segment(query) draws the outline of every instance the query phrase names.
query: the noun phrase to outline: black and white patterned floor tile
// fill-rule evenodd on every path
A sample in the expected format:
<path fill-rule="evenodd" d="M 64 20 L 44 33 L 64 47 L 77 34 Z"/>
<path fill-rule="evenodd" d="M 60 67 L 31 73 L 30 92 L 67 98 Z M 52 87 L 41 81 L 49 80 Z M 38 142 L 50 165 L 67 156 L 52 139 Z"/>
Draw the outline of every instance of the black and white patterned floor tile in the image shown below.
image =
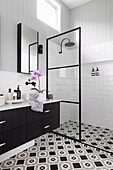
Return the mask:
<path fill-rule="evenodd" d="M 100 148 L 108 151 L 113 152 L 113 130 L 111 130 L 107 129 L 94 126 L 85 124 L 82 124 L 82 140 L 83 142 Z M 65 134 L 67 136 L 74 137 L 72 138 L 78 139 L 79 133 L 78 134 L 79 128 L 79 126 L 77 122 L 70 121 L 63 123 L 59 128 L 54 131 L 57 132 L 61 134 Z"/>
<path fill-rule="evenodd" d="M 75 142 L 72 140 L 60 136 L 52 133 L 48 133 L 40 137 L 35 140 L 35 145 L 20 153 L 5 161 L 1 163 L 0 164 L 0 170 L 89 170 L 113 170 L 113 154 L 107 153 L 95 148 L 90 147 L 86 145 Z"/>

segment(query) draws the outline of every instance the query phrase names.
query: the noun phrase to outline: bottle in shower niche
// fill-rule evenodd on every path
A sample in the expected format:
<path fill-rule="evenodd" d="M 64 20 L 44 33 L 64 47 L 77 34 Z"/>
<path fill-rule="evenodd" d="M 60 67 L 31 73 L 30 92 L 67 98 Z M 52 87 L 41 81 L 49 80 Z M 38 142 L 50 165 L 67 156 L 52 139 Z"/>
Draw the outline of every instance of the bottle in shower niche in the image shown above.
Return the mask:
<path fill-rule="evenodd" d="M 99 76 L 99 68 L 97 66 L 96 71 L 96 76 Z"/>
<path fill-rule="evenodd" d="M 17 92 L 16 90 L 17 94 L 17 100 L 21 99 L 21 92 L 19 87 L 20 85 L 17 86 Z"/>
<path fill-rule="evenodd" d="M 94 67 L 92 67 L 91 76 L 95 76 L 95 72 Z"/>

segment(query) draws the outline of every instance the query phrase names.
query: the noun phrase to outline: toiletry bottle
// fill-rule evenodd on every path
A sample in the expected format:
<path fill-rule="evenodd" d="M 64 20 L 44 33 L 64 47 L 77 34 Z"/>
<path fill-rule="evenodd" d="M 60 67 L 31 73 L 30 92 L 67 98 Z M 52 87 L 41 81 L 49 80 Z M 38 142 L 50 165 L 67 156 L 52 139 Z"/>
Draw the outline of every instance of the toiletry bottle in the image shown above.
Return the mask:
<path fill-rule="evenodd" d="M 7 95 L 7 100 L 12 100 L 13 98 L 13 92 L 12 94 L 11 89 L 9 89 Z"/>
<path fill-rule="evenodd" d="M 93 66 L 92 69 L 91 75 L 94 76 L 95 76 L 95 71 Z"/>
<path fill-rule="evenodd" d="M 96 76 L 99 76 L 99 68 L 97 66 L 96 71 Z"/>
<path fill-rule="evenodd" d="M 20 85 L 18 85 L 17 88 L 17 100 L 20 99 L 21 99 L 21 92 L 19 88 Z"/>
<path fill-rule="evenodd" d="M 13 100 L 17 100 L 17 90 L 14 90 L 13 96 Z"/>

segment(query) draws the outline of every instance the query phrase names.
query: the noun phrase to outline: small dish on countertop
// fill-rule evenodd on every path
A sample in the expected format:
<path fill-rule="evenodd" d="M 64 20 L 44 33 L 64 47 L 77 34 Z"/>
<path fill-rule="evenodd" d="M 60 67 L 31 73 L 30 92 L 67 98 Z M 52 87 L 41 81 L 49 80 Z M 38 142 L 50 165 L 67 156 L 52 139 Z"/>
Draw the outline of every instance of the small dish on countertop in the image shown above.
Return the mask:
<path fill-rule="evenodd" d="M 18 100 L 6 100 L 6 103 L 9 104 L 16 104 L 21 103 L 25 100 L 21 99 L 16 99 Z"/>
<path fill-rule="evenodd" d="M 0 106 L 6 105 L 5 104 L 5 96 L 2 94 L 0 94 Z"/>

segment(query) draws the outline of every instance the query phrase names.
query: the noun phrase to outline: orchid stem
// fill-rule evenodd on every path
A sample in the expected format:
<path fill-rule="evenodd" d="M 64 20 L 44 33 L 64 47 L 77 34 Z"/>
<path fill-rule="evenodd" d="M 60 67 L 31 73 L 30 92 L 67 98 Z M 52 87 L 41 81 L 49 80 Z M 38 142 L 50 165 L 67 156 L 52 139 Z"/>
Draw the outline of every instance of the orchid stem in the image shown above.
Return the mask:
<path fill-rule="evenodd" d="M 39 91 L 41 91 L 40 86 L 40 78 L 38 76 L 39 86 Z"/>

